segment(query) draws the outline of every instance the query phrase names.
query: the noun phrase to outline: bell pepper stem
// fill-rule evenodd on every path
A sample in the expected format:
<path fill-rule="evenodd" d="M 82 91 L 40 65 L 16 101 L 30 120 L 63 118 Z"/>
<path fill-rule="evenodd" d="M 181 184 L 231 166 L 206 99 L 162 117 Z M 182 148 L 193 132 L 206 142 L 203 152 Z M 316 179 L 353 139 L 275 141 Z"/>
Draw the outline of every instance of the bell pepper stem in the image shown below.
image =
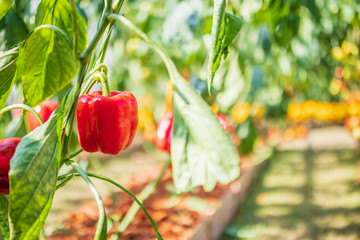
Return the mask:
<path fill-rule="evenodd" d="M 12 104 L 14 105 L 10 105 L 4 108 L 0 111 L 0 115 L 2 115 L 4 113 L 13 109 L 22 109 L 30 112 L 34 114 L 39 121 L 41 125 L 44 123 L 40 116 L 39 115 L 34 109 L 27 105 L 23 104 Z"/>
<path fill-rule="evenodd" d="M 104 74 L 103 76 L 105 77 L 101 78 L 102 82 L 101 80 L 102 88 L 102 92 L 103 96 L 108 97 L 110 97 L 110 92 L 108 83 L 108 79 L 106 75 Z"/>
<path fill-rule="evenodd" d="M 105 73 L 103 72 L 97 71 L 90 77 L 95 81 L 100 82 L 102 86 L 102 95 L 106 97 L 108 97 L 110 96 L 110 92 L 108 83 L 108 79 Z"/>

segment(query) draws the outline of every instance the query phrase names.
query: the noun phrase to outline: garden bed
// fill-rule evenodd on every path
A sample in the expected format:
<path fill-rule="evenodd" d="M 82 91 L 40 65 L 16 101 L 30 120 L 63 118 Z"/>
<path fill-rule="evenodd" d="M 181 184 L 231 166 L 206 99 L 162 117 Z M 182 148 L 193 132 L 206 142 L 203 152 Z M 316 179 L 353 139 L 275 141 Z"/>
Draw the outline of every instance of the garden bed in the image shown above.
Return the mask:
<path fill-rule="evenodd" d="M 244 169 L 240 178 L 236 181 L 227 185 L 218 184 L 212 192 L 206 192 L 199 188 L 189 193 L 180 196 L 175 193 L 172 181 L 172 177 L 170 169 L 168 169 L 159 183 L 154 194 L 145 201 L 144 206 L 157 223 L 160 231 L 164 239 L 195 239 L 199 240 L 204 239 L 208 240 L 217 238 L 222 232 L 224 228 L 231 219 L 237 208 L 240 200 L 243 199 L 261 164 L 254 167 L 250 158 L 243 158 L 242 165 Z M 51 233 L 48 239 L 62 239 L 66 240 L 75 239 L 93 239 L 98 217 L 98 210 L 95 202 L 91 201 L 84 204 L 75 212 L 69 214 L 66 218 L 61 227 Z M 154 231 L 149 221 L 143 212 L 139 211 L 131 225 L 123 232 L 121 239 L 155 239 Z M 108 218 L 117 222 L 129 209 L 133 201 L 128 195 L 122 192 L 115 192 L 104 201 Z M 148 167 L 145 171 L 131 178 L 125 186 L 136 194 L 140 193 L 144 188 L 148 182 L 156 178 L 162 166 L 156 164 Z M 116 231 L 116 226 L 110 225 L 109 236 Z"/>

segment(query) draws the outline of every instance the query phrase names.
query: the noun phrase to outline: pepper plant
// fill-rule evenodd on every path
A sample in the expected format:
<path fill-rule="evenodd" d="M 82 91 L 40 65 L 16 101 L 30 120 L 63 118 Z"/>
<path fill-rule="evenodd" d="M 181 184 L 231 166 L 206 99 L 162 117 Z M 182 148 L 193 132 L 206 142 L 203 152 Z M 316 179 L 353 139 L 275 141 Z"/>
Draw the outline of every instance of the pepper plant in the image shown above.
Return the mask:
<path fill-rule="evenodd" d="M 161 58 L 169 74 L 173 87 L 173 131 L 171 141 L 171 160 L 175 186 L 178 193 L 185 192 L 197 186 L 203 186 L 206 191 L 212 190 L 218 182 L 227 183 L 239 177 L 239 158 L 229 136 L 223 129 L 209 106 L 203 99 L 179 73 L 175 65 L 165 51 L 154 41 L 125 17 L 119 14 L 125 0 L 105 0 L 96 33 L 88 43 L 86 23 L 78 10 L 74 0 L 41 0 L 35 14 L 34 29 L 27 33 L 24 39 L 14 39 L 11 31 L 5 30 L 4 46 L 6 50 L 2 51 L 0 57 L 0 102 L 1 114 L 15 108 L 21 108 L 34 114 L 42 125 L 23 136 L 10 160 L 9 181 L 9 195 L 0 195 L 0 239 L 38 239 L 52 204 L 55 191 L 66 184 L 73 176 L 81 176 L 87 183 L 94 194 L 99 210 L 99 218 L 94 239 L 107 239 L 107 219 L 102 200 L 90 178 L 98 178 L 115 185 L 133 197 L 136 204 L 119 227 L 123 230 L 140 207 L 151 222 L 158 239 L 162 239 L 155 222 L 148 214 L 142 203 L 148 194 L 144 193 L 138 198 L 125 188 L 105 176 L 85 172 L 76 161 L 76 156 L 83 150 L 91 152 L 99 151 L 110 154 L 115 154 L 128 147 L 132 140 L 137 123 L 137 109 L 136 100 L 130 92 L 109 92 L 107 67 L 104 63 L 105 56 L 115 22 L 119 22 L 118 27 L 126 28 L 146 41 Z M 208 64 L 208 86 L 210 91 L 214 76 L 223 56 L 227 55 L 229 46 L 241 28 L 242 20 L 230 13 L 226 13 L 226 0 L 215 0 L 211 36 L 211 49 Z M 40 104 L 73 82 L 73 86 L 64 95 L 60 104 L 44 124 L 41 117 L 32 107 Z M 4 107 L 12 89 L 14 84 L 22 86 L 23 103 Z M 13 13 L 10 6 L 20 3 L 7 0 L 0 2 L 0 18 L 6 18 Z M 72 133 L 77 130 L 82 148 L 70 152 Z M 73 172 L 59 176 L 59 170 L 65 165 L 73 166 Z M 97 82 L 101 83 L 103 91 L 89 94 L 91 87 Z M 74 127 L 77 115 L 77 129 Z M 110 128 L 116 129 L 110 134 Z"/>

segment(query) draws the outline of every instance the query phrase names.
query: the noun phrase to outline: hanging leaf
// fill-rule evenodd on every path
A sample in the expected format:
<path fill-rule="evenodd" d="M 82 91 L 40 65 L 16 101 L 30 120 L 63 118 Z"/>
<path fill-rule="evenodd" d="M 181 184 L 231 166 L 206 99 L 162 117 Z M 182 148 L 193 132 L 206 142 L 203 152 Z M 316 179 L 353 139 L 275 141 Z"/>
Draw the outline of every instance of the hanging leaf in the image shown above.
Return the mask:
<path fill-rule="evenodd" d="M 42 0 L 38 7 L 36 17 L 36 25 L 38 26 L 47 24 L 56 26 L 65 31 L 69 35 L 72 40 L 73 36 L 72 9 L 70 4 L 69 4 L 68 0 Z M 87 43 L 87 29 L 86 22 L 78 12 L 76 16 L 78 25 L 79 33 L 79 51 L 84 51 L 86 47 Z"/>
<path fill-rule="evenodd" d="M 11 48 L 25 39 L 29 32 L 26 25 L 23 20 L 19 15 L 14 9 L 11 9 L 4 17 L 0 22 L 0 49 L 2 50 L 6 50 Z"/>
<path fill-rule="evenodd" d="M 51 118 L 44 124 L 23 137 L 16 149 L 15 153 L 10 163 L 10 170 L 9 174 L 10 184 L 10 207 L 9 211 L 10 221 L 11 239 L 15 240 L 34 240 L 38 239 L 39 234 L 44 224 L 51 207 L 56 186 L 58 166 L 57 149 L 58 145 L 57 126 L 57 115 L 53 114 Z"/>
<path fill-rule="evenodd" d="M 72 15 L 72 10 L 70 5 L 67 0 L 42 0 L 39 6 L 36 17 L 36 24 L 39 26 L 45 24 L 50 24 L 49 28 L 36 29 L 28 38 L 25 45 L 20 53 L 24 59 L 23 63 L 21 76 L 23 87 L 24 102 L 29 105 L 34 106 L 42 102 L 69 84 L 76 73 L 79 65 L 73 53 L 73 49 L 68 40 L 73 38 Z M 86 23 L 78 13 L 77 18 L 79 33 L 79 50 L 82 51 L 86 48 Z"/>
<path fill-rule="evenodd" d="M 228 48 L 240 30 L 243 24 L 243 20 L 229 13 L 225 13 L 225 7 L 220 5 L 215 5 L 214 12 L 213 21 L 213 25 L 211 33 L 211 44 L 210 49 L 208 66 L 207 73 L 207 77 L 208 89 L 210 90 L 215 74 L 220 65 L 222 57 L 226 58 L 228 52 Z M 221 14 L 223 10 L 224 14 Z"/>
<path fill-rule="evenodd" d="M 147 42 L 159 55 L 162 59 L 167 69 L 173 84 L 173 109 L 174 113 L 173 134 L 171 144 L 171 159 L 173 167 L 173 175 L 175 187 L 177 192 L 185 192 L 197 186 L 204 186 L 205 191 L 211 191 L 215 186 L 218 181 L 224 184 L 231 182 L 240 176 L 239 163 L 239 158 L 237 151 L 228 134 L 224 131 L 210 107 L 202 98 L 179 73 L 175 65 L 167 54 L 151 39 L 143 32 L 128 20 L 122 16 L 114 14 L 109 17 L 118 20 L 127 27 L 134 31 Z"/>
<path fill-rule="evenodd" d="M 3 195 L 0 195 L 0 239 L 8 240 L 10 236 L 9 224 L 8 219 L 8 202 L 9 202 L 7 197 Z"/>
<path fill-rule="evenodd" d="M 18 47 L 17 47 L 8 51 L 2 52 L 0 52 L 0 110 L 4 107 L 7 100 L 9 96 L 11 89 L 12 86 L 14 82 L 14 77 L 16 70 L 16 64 L 18 53 Z"/>
<path fill-rule="evenodd" d="M 13 1 L 14 0 L 1 0 L 0 3 L 0 21 L 3 18 L 7 11 L 11 8 Z"/>

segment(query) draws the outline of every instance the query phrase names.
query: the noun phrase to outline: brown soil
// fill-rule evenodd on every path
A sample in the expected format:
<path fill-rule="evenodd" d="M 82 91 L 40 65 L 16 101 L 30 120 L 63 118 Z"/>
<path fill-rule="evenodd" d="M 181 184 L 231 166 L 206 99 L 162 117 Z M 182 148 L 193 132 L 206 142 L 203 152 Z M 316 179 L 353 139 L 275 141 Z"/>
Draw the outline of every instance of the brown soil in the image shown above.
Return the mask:
<path fill-rule="evenodd" d="M 221 196 L 228 191 L 228 186 L 218 184 L 212 192 L 205 192 L 201 187 L 194 191 L 180 196 L 175 194 L 172 190 L 172 179 L 171 172 L 169 169 L 158 185 L 155 193 L 146 200 L 144 205 L 149 213 L 157 223 L 160 231 L 164 239 L 171 240 L 189 239 L 199 223 L 204 216 L 213 214 L 219 205 Z M 64 228 L 52 233 L 48 238 L 54 240 L 73 240 L 77 239 L 84 240 L 93 239 L 96 228 L 98 216 L 98 210 L 95 202 L 90 202 L 85 204 L 78 212 L 70 213 L 64 223 Z M 154 231 L 149 221 L 140 209 L 135 218 L 126 231 L 122 234 L 121 239 L 128 240 L 140 240 L 155 239 Z M 105 199 L 104 203 L 108 218 L 112 220 L 117 218 L 119 219 L 125 215 L 133 201 L 128 195 L 122 192 L 118 192 L 113 194 L 112 198 Z M 126 185 L 134 194 L 140 193 L 147 183 L 156 177 L 159 172 L 158 166 L 157 169 L 147 171 L 142 176 L 131 179 L 131 183 Z M 109 232 L 109 236 L 116 231 L 116 225 L 111 227 Z"/>

